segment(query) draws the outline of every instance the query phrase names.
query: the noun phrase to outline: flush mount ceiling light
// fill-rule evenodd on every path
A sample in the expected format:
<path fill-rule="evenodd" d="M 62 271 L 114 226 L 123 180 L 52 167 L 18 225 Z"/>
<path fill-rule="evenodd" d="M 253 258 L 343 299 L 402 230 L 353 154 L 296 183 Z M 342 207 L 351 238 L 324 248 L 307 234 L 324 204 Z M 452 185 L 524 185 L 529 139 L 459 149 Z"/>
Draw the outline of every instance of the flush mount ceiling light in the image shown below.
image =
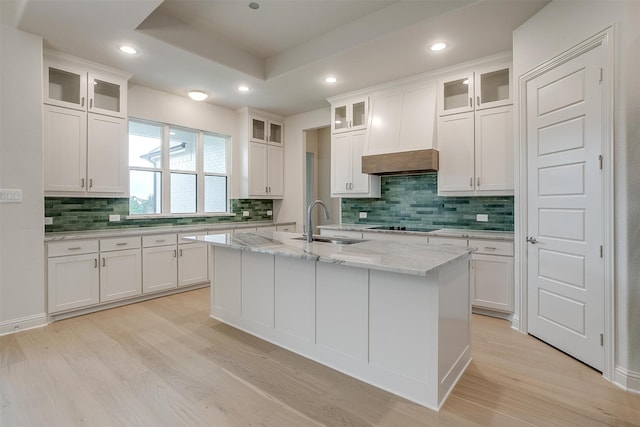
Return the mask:
<path fill-rule="evenodd" d="M 255 2 L 251 2 L 250 4 L 249 2 L 249 8 L 255 10 L 259 9 L 260 6 L 259 3 Z"/>
<path fill-rule="evenodd" d="M 241 85 L 237 87 L 238 91 L 243 92 L 247 92 L 251 89 L 247 86 L 245 85 Z"/>
<path fill-rule="evenodd" d="M 325 84 L 326 83 L 329 84 L 333 84 L 337 82 L 337 78 L 333 76 L 329 76 L 324 79 Z"/>
<path fill-rule="evenodd" d="M 192 99 L 196 101 L 201 101 L 205 100 L 208 96 L 205 92 L 197 90 L 193 90 L 188 92 L 188 96 Z"/>
<path fill-rule="evenodd" d="M 131 55 L 137 54 L 139 52 L 134 47 L 126 45 L 121 45 L 123 46 L 119 46 L 119 50 L 124 53 Z"/>
<path fill-rule="evenodd" d="M 447 46 L 446 44 L 442 42 L 437 42 L 439 43 L 433 43 L 435 44 L 431 45 L 430 50 L 435 51 L 440 51 L 446 48 Z"/>

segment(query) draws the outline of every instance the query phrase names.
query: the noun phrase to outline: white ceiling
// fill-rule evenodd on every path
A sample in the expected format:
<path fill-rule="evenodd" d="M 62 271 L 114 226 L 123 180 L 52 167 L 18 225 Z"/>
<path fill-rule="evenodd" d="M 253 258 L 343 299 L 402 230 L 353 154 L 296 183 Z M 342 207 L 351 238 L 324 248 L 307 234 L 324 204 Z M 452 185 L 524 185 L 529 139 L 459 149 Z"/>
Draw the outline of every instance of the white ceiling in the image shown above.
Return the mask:
<path fill-rule="evenodd" d="M 230 108 L 238 108 L 246 105 L 286 116 L 329 106 L 326 98 L 412 75 L 426 72 L 511 49 L 512 31 L 546 4 L 548 0 L 258 0 L 260 7 L 256 10 L 248 8 L 249 0 L 15 0 L 15 27 L 44 37 L 45 46 L 133 73 L 132 82 L 184 96 L 189 89 L 200 89 L 210 93 L 207 102 Z M 116 48 L 124 43 L 134 45 L 141 52 L 134 56 L 124 56 Z M 445 41 L 449 47 L 443 52 L 431 52 L 428 48 L 434 41 Z M 324 84 L 322 79 L 329 74 L 337 75 L 339 82 L 331 86 Z M 250 93 L 239 93 L 237 88 L 241 83 L 251 87 Z"/>

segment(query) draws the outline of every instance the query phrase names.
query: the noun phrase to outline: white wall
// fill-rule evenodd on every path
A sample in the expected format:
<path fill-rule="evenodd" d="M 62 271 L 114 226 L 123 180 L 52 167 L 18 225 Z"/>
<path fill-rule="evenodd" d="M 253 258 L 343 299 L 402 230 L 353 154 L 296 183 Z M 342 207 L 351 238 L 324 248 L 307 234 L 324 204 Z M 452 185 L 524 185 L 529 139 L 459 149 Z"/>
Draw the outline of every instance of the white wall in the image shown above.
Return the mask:
<path fill-rule="evenodd" d="M 614 24 L 616 35 L 614 44 L 616 49 L 614 107 L 615 217 L 615 258 L 616 352 L 615 357 L 617 380 L 626 376 L 626 386 L 640 391 L 640 196 L 638 192 L 640 185 L 640 127 L 640 84 L 637 77 L 640 66 L 640 28 L 636 22 L 640 14 L 640 1 L 570 1 L 553 1 L 515 31 L 513 40 L 514 80 L 535 67 Z M 516 211 L 516 222 L 519 215 Z"/>
<path fill-rule="evenodd" d="M 297 230 L 301 232 L 304 221 L 305 204 L 304 197 L 304 176 L 305 168 L 304 131 L 329 126 L 330 122 L 330 109 L 328 105 L 327 108 L 291 116 L 285 119 L 285 199 L 281 201 L 274 201 L 274 220 L 281 222 L 288 221 L 295 221 Z"/>
<path fill-rule="evenodd" d="M 330 126 L 317 130 L 318 140 L 318 164 L 317 169 L 318 181 L 318 197 L 323 200 L 329 209 L 331 217 L 329 220 L 325 220 L 323 215 L 319 216 L 319 225 L 330 224 L 336 224 L 341 222 L 340 213 L 340 198 L 331 198 L 331 133 Z"/>
<path fill-rule="evenodd" d="M 11 189 L 23 189 L 23 203 L 0 203 L 0 334 L 46 324 L 45 306 L 44 227 L 43 220 L 44 216 L 42 154 L 42 38 L 19 31 L 9 26 L 1 25 L 0 37 L 0 188 Z"/>

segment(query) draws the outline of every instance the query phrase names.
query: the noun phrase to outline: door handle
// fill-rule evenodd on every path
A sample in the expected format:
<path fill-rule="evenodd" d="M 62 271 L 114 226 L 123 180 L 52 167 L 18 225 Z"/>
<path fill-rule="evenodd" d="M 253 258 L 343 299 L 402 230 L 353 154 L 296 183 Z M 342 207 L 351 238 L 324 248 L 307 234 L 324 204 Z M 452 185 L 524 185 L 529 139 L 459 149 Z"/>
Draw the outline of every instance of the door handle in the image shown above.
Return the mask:
<path fill-rule="evenodd" d="M 532 244 L 537 244 L 538 242 L 535 237 L 527 237 L 526 241 Z"/>

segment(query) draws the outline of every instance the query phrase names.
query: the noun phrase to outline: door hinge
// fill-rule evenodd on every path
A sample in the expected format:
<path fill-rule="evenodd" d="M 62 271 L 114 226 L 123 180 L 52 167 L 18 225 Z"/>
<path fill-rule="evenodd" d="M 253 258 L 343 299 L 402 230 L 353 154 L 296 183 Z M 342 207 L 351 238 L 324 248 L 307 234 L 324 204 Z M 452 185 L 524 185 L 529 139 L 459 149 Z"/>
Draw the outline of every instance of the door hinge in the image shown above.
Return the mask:
<path fill-rule="evenodd" d="M 603 168 L 603 156 L 601 154 L 598 156 L 599 162 L 599 167 L 601 171 Z"/>
<path fill-rule="evenodd" d="M 604 344 L 604 336 L 601 332 L 600 337 L 600 345 L 603 346 Z"/>
<path fill-rule="evenodd" d="M 603 68 L 600 68 L 599 79 L 599 83 L 602 83 L 603 81 Z"/>
<path fill-rule="evenodd" d="M 603 254 L 604 248 L 603 250 L 603 245 L 600 245 L 600 257 L 603 258 Z"/>

